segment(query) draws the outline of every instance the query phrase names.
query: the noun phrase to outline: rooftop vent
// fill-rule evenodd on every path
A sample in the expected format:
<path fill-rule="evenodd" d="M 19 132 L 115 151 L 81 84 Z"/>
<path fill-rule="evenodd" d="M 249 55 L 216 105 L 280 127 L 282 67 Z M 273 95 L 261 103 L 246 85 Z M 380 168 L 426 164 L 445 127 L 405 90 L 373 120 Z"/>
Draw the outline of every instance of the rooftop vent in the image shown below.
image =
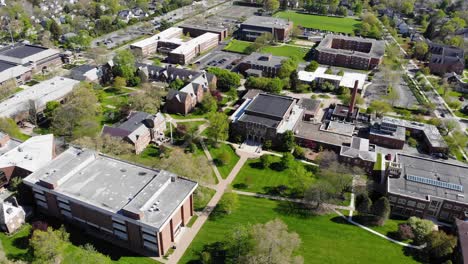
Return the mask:
<path fill-rule="evenodd" d="M 121 172 L 125 172 L 128 171 L 124 168 L 121 168 L 120 170 Z"/>

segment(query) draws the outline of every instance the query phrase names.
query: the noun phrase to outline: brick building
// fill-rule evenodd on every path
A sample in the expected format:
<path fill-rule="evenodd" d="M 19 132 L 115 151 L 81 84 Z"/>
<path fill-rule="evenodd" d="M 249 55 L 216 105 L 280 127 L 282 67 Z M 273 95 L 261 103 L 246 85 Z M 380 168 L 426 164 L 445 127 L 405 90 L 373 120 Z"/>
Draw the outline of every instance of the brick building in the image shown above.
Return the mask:
<path fill-rule="evenodd" d="M 468 186 L 468 180 L 465 175 L 468 175 L 468 167 L 461 165 L 455 164 L 403 154 L 397 154 L 394 162 L 389 163 L 386 170 L 387 178 L 386 186 L 387 194 L 393 214 L 404 216 L 415 216 L 423 218 L 432 218 L 449 222 L 453 221 L 456 218 L 465 218 L 465 212 L 468 212 L 468 199 L 465 188 Z"/>
<path fill-rule="evenodd" d="M 342 146 L 340 152 L 339 158 L 341 162 L 348 164 L 352 166 L 356 166 L 363 169 L 368 172 L 373 170 L 373 166 L 377 159 L 377 154 L 375 151 L 375 146 L 370 144 L 368 139 L 361 138 L 357 137 L 352 137 L 350 146 Z"/>
<path fill-rule="evenodd" d="M 281 144 L 281 135 L 287 131 L 292 130 L 297 122 L 301 120 L 304 111 L 297 103 L 298 100 L 291 97 L 261 93 L 251 99 L 246 99 L 242 105 L 231 115 L 230 119 L 232 123 L 230 128 L 233 135 L 240 136 L 244 139 L 262 143 L 269 140 L 274 144 Z"/>
<path fill-rule="evenodd" d="M 41 169 L 33 173 L 23 180 L 32 190 L 37 211 L 47 214 L 77 226 L 85 232 L 138 253 L 153 256 L 162 256 L 172 247 L 193 215 L 193 193 L 197 187 L 197 183 L 180 177 L 167 171 L 151 169 L 108 157 L 87 149 L 70 148 L 58 156 Z"/>
<path fill-rule="evenodd" d="M 465 66 L 464 54 L 464 50 L 456 47 L 439 44 L 428 41 L 429 51 L 430 57 L 428 65 L 431 73 L 442 75 L 442 76 L 447 73 L 454 72 L 458 74 L 462 74 Z"/>
<path fill-rule="evenodd" d="M 13 45 L 7 46 L 0 49 L 0 61 L 11 63 L 18 65 L 22 65 L 30 69 L 33 73 L 49 69 L 62 64 L 59 51 L 54 49 L 51 49 L 35 45 L 32 45 L 20 43 Z"/>
<path fill-rule="evenodd" d="M 281 67 L 283 61 L 287 59 L 286 57 L 274 56 L 270 54 L 266 54 L 254 52 L 248 56 L 242 59 L 242 60 L 237 67 L 240 72 L 246 75 L 260 77 L 276 77 Z"/>
<path fill-rule="evenodd" d="M 284 42 L 289 40 L 293 29 L 293 22 L 285 19 L 272 17 L 262 16 L 251 16 L 245 21 L 240 25 L 239 33 L 239 37 L 244 40 L 251 41 L 255 41 L 256 38 L 264 33 L 271 33 L 273 37 L 276 41 Z"/>
<path fill-rule="evenodd" d="M 218 41 L 222 41 L 226 38 L 228 37 L 228 30 L 226 27 L 206 24 L 183 24 L 178 27 L 183 29 L 183 34 L 189 34 L 191 38 L 192 37 L 197 37 L 206 33 L 211 33 L 218 34 Z"/>
<path fill-rule="evenodd" d="M 178 43 L 176 44 L 180 44 L 174 49 L 169 52 L 167 59 L 169 63 L 184 65 L 192 61 L 194 58 L 202 53 L 207 51 L 217 46 L 219 42 L 219 34 L 211 33 L 208 32 L 201 35 L 186 42 Z"/>
<path fill-rule="evenodd" d="M 365 70 L 373 69 L 381 63 L 385 50 L 385 43 L 382 41 L 371 39 L 356 37 L 352 37 L 329 34 L 323 39 L 317 47 L 315 55 L 317 61 L 322 64 Z"/>
<path fill-rule="evenodd" d="M 164 132 L 166 129 L 166 121 L 164 116 L 159 112 L 154 115 L 143 112 L 133 112 L 120 124 L 114 127 L 103 125 L 102 134 L 106 134 L 112 137 L 120 138 L 133 146 L 136 154 L 140 153 L 151 143 L 149 142 L 160 143 L 164 138 Z"/>

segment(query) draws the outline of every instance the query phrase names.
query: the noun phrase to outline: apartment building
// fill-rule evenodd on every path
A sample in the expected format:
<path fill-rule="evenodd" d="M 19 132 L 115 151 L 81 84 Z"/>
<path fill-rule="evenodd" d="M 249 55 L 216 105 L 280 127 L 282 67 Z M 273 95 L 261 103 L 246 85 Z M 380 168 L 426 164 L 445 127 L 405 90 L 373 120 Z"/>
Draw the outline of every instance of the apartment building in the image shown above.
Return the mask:
<path fill-rule="evenodd" d="M 350 37 L 346 36 L 329 34 L 319 44 L 316 49 L 316 60 L 320 63 L 335 66 L 365 70 L 371 70 L 378 66 L 381 62 L 385 52 L 385 43 L 382 41 L 371 39 L 356 37 Z"/>
<path fill-rule="evenodd" d="M 218 34 L 212 33 L 205 33 L 197 37 L 186 42 L 181 43 L 178 47 L 170 51 L 167 59 L 170 63 L 184 65 L 188 63 L 194 59 L 197 56 L 204 52 L 217 46 L 219 41 L 219 37 Z"/>
<path fill-rule="evenodd" d="M 158 50 L 158 41 L 163 40 L 181 37 L 183 34 L 183 29 L 176 27 L 171 27 L 153 36 L 131 44 L 130 48 L 135 54 L 139 56 L 146 57 L 157 52 Z"/>
<path fill-rule="evenodd" d="M 167 171 L 151 169 L 106 156 L 91 150 L 72 147 L 61 154 L 42 168 L 24 179 L 24 183 L 31 188 L 37 211 L 50 215 L 77 226 L 87 233 L 138 253 L 153 256 L 162 256 L 172 247 L 193 215 L 193 193 L 197 187 L 197 183 L 180 177 Z"/>
<path fill-rule="evenodd" d="M 386 172 L 387 176 L 387 195 L 390 202 L 392 213 L 396 215 L 407 216 L 415 216 L 423 218 L 431 218 L 449 222 L 453 221 L 454 217 L 463 219 L 468 209 L 468 199 L 465 188 L 468 186 L 468 180 L 465 175 L 468 175 L 468 167 L 461 165 L 413 156 L 401 153 L 396 156 L 395 161 L 388 164 Z"/>

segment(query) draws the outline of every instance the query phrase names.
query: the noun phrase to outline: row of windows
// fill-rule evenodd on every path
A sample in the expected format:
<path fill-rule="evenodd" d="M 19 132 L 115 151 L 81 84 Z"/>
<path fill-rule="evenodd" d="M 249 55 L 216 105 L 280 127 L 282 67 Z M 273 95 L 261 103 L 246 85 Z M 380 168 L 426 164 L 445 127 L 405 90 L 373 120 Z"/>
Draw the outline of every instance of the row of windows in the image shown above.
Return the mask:
<path fill-rule="evenodd" d="M 417 202 L 413 200 L 407 200 L 403 198 L 398 198 L 394 196 L 389 196 L 389 201 L 392 203 L 396 203 L 400 205 L 404 205 L 412 207 L 416 207 L 419 209 L 425 209 L 426 207 L 425 203 Z"/>

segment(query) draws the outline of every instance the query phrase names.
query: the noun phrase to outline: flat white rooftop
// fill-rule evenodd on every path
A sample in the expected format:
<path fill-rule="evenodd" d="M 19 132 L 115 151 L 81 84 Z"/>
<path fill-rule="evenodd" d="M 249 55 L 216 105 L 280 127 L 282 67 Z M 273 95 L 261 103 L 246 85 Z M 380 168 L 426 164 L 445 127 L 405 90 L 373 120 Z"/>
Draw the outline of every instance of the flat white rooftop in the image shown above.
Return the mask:
<path fill-rule="evenodd" d="M 171 27 L 157 34 L 145 39 L 136 42 L 131 44 L 131 46 L 141 48 L 143 48 L 149 45 L 152 45 L 156 43 L 160 40 L 166 40 L 170 38 L 175 38 L 173 37 L 179 36 L 183 34 L 183 29 L 181 28 L 175 27 Z"/>
<path fill-rule="evenodd" d="M 300 81 L 307 82 L 312 82 L 318 79 L 326 79 L 334 81 L 339 81 L 339 86 L 350 88 L 354 88 L 354 84 L 356 80 L 359 82 L 358 89 L 360 90 L 362 89 L 367 78 L 367 74 L 349 71 L 345 71 L 343 76 L 325 73 L 328 67 L 319 66 L 315 72 L 301 71 L 298 72 L 298 77 Z"/>
<path fill-rule="evenodd" d="M 45 107 L 46 103 L 50 101 L 60 100 L 72 91 L 75 86 L 80 82 L 78 81 L 63 77 L 55 77 L 51 79 L 44 81 L 24 90 L 20 91 L 4 101 L 0 102 L 0 117 L 14 117 L 18 114 L 30 110 L 30 101 L 34 101 L 37 109 Z"/>
<path fill-rule="evenodd" d="M 192 52 L 197 46 L 214 39 L 218 40 L 219 36 L 218 34 L 212 33 L 206 33 L 202 35 L 201 35 L 182 44 L 171 52 L 171 53 L 178 54 L 186 54 Z"/>

